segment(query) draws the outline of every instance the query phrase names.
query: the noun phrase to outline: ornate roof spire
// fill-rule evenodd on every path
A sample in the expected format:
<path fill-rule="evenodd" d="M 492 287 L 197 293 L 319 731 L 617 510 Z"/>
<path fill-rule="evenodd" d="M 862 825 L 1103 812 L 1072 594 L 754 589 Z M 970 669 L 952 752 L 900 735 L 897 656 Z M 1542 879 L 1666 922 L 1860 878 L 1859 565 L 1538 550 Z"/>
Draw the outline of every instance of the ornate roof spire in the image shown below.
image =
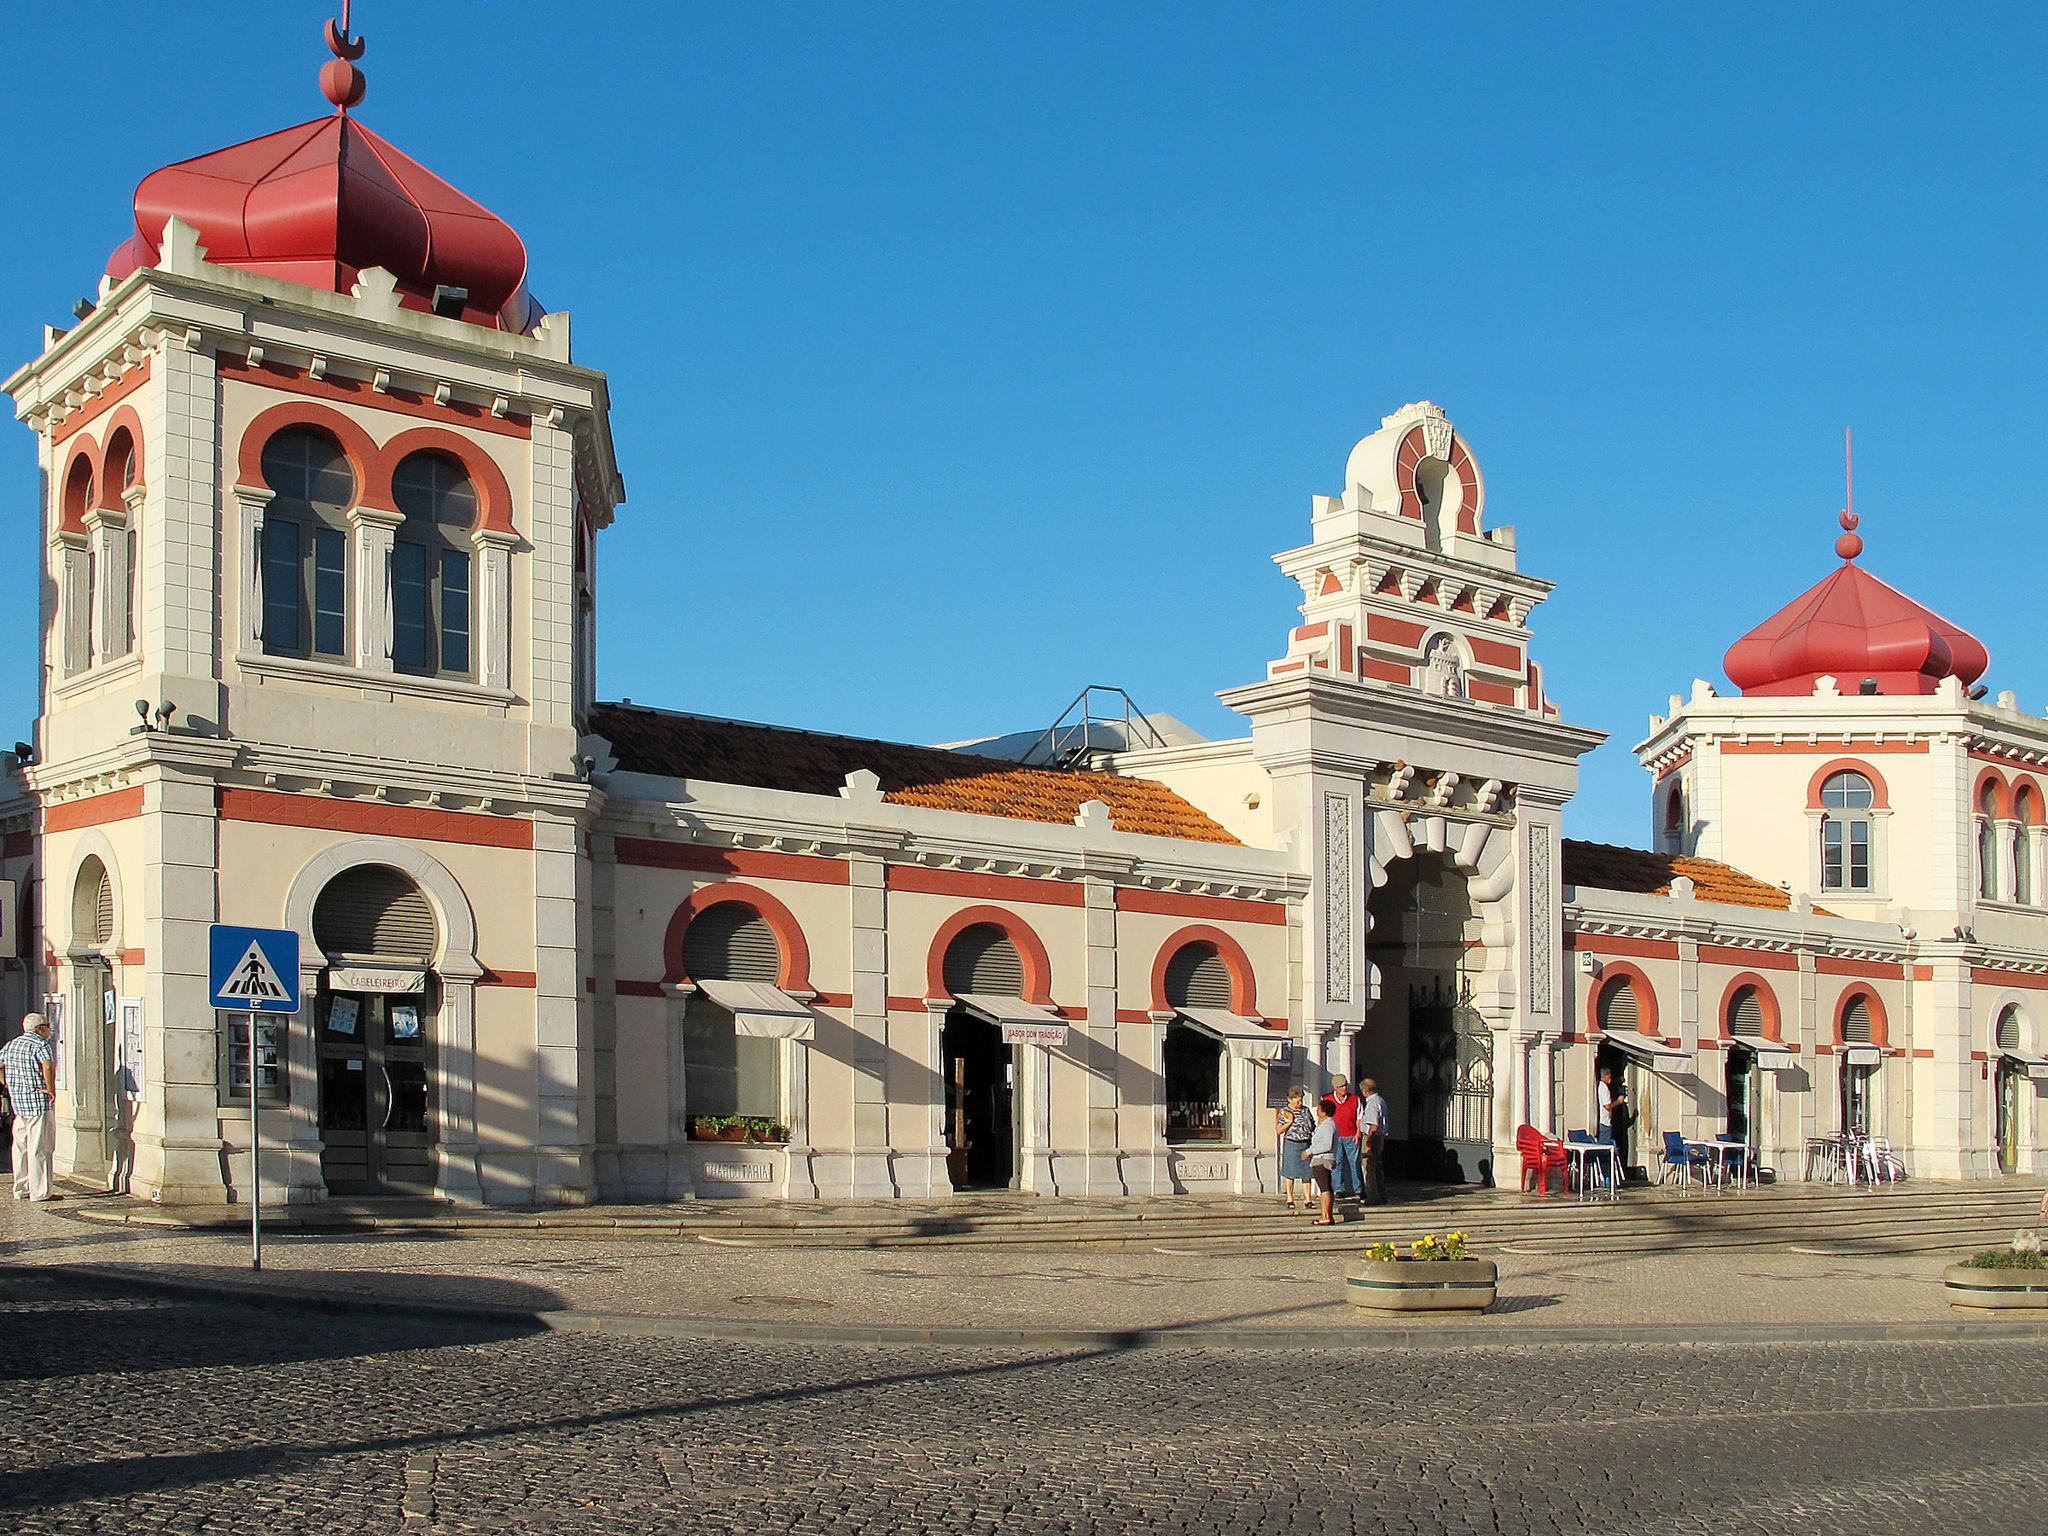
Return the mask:
<path fill-rule="evenodd" d="M 1845 561 L 1854 561 L 1865 549 L 1865 541 L 1856 531 L 1861 520 L 1853 510 L 1853 449 L 1850 429 L 1845 428 L 1845 506 L 1839 514 L 1840 525 L 1844 531 L 1835 542 L 1836 553 Z"/>
<path fill-rule="evenodd" d="M 339 22 L 331 19 L 325 23 L 325 40 L 334 57 L 323 66 L 320 72 L 320 84 L 323 94 L 345 116 L 350 108 L 360 103 L 366 92 L 366 78 L 353 62 L 363 55 L 366 45 L 363 38 L 351 35 L 352 0 L 343 0 L 343 13 Z"/>

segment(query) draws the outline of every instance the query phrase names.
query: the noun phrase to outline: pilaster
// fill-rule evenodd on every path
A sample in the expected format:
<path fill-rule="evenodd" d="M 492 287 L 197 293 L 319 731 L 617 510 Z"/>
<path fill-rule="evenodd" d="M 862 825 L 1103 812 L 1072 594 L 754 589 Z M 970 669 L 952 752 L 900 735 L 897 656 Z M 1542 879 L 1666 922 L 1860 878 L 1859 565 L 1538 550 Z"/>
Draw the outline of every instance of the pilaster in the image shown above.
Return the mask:
<path fill-rule="evenodd" d="M 584 1204 L 591 1198 L 594 1176 L 595 1066 L 593 1044 L 583 1025 L 584 944 L 579 931 L 579 911 L 588 893 L 588 866 L 580 848 L 581 828 L 575 820 L 538 816 L 533 823 L 536 976 L 535 1009 L 538 1129 L 535 1198 L 542 1203 Z"/>
<path fill-rule="evenodd" d="M 355 624 L 353 643 L 354 664 L 363 671 L 392 673 L 395 635 L 391 585 L 391 570 L 396 530 L 403 524 L 403 517 L 395 511 L 359 504 L 347 513 L 351 531 L 351 582 L 353 587 Z"/>

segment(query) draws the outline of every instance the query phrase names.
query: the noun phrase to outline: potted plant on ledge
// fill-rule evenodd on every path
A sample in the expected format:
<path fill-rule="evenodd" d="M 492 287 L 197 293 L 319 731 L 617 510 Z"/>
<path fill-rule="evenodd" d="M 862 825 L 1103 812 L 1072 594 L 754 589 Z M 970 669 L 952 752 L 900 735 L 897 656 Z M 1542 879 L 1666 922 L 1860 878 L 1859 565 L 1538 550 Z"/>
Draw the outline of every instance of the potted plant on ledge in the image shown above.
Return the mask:
<path fill-rule="evenodd" d="M 688 1139 L 696 1141 L 742 1142 L 748 1139 L 749 1125 L 747 1117 L 735 1115 L 691 1116 L 687 1124 Z"/>
<path fill-rule="evenodd" d="M 1484 1311 L 1496 1300 L 1498 1274 L 1495 1262 L 1467 1256 L 1467 1236 L 1461 1232 L 1426 1235 L 1409 1244 L 1405 1255 L 1393 1243 L 1382 1241 L 1369 1246 L 1362 1261 L 1346 1267 L 1346 1296 L 1353 1306 L 1382 1311 Z"/>
<path fill-rule="evenodd" d="M 1947 1266 L 1943 1274 L 1944 1287 L 1951 1307 L 1983 1310 L 2048 1309 L 2048 1258 L 2043 1255 L 2039 1231 L 2021 1230 L 2007 1248 L 1985 1250 L 1964 1261 Z"/>

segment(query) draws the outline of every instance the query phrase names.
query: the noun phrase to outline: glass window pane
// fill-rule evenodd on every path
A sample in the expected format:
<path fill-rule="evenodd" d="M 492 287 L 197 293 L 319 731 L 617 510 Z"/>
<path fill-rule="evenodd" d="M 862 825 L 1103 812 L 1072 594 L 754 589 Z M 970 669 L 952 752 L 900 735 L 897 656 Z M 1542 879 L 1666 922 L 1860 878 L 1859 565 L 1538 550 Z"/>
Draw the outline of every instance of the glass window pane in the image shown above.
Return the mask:
<path fill-rule="evenodd" d="M 445 673 L 467 675 L 470 670 L 470 560 L 467 553 L 445 549 L 441 554 L 440 567 L 441 670 Z"/>
<path fill-rule="evenodd" d="M 314 611 L 313 650 L 322 655 L 341 657 L 345 650 L 345 610 L 346 536 L 336 529 L 319 528 L 314 531 L 313 607 Z"/>
<path fill-rule="evenodd" d="M 1824 887 L 1832 889 L 1841 887 L 1843 872 L 1843 850 L 1842 823 L 1829 819 L 1822 822 L 1822 883 Z"/>
<path fill-rule="evenodd" d="M 1868 836 L 1869 832 L 1868 823 L 1861 821 L 1847 823 L 1849 838 L 1849 887 L 1856 889 L 1868 889 L 1870 884 Z"/>
<path fill-rule="evenodd" d="M 259 1096 L 266 1102 L 283 1100 L 285 1081 L 285 1024 L 281 1021 L 258 1021 L 255 1031 Z M 229 1015 L 229 1088 L 231 1097 L 246 1103 L 249 1095 L 250 1075 L 250 1021 L 247 1015 Z"/>
<path fill-rule="evenodd" d="M 399 669 L 416 672 L 432 672 L 434 663 L 431 630 L 428 551 L 426 546 L 402 540 L 393 547 L 394 591 L 394 663 Z"/>
<path fill-rule="evenodd" d="M 263 571 L 263 648 L 267 653 L 293 655 L 301 653 L 301 527 L 289 518 L 266 521 L 262 531 Z"/>

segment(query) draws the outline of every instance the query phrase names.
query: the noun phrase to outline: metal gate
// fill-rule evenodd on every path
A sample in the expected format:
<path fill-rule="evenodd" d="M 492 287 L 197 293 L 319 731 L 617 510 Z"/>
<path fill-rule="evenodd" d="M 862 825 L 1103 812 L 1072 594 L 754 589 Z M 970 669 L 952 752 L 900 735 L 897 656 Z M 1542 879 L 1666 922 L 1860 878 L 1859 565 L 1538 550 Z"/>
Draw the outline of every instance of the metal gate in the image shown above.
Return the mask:
<path fill-rule="evenodd" d="M 1411 986 L 1409 994 L 1410 1065 L 1409 1132 L 1415 1175 L 1460 1181 L 1483 1181 L 1491 1160 L 1493 1097 L 1492 1033 L 1470 1001 L 1470 988 L 1461 977 L 1454 987 L 1439 977 L 1430 987 Z"/>

